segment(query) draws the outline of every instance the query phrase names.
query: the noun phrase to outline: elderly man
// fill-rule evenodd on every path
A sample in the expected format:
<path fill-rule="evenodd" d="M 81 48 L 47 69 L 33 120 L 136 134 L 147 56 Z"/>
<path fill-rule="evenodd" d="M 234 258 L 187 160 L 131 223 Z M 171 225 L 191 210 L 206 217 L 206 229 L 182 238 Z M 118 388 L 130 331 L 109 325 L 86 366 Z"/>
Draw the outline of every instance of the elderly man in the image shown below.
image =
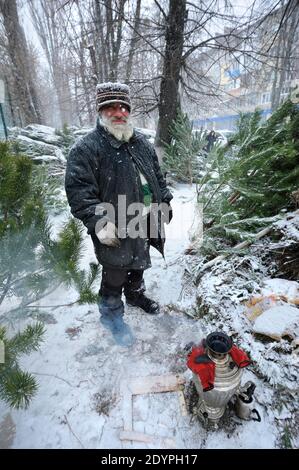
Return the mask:
<path fill-rule="evenodd" d="M 164 255 L 164 237 L 163 224 L 169 222 L 172 216 L 171 208 L 169 203 L 172 197 L 161 172 L 155 150 L 145 137 L 133 129 L 130 118 L 131 106 L 129 88 L 126 84 L 110 83 L 98 84 L 96 99 L 98 118 L 96 128 L 75 143 L 70 152 L 67 165 L 65 187 L 72 214 L 84 222 L 92 238 L 97 258 L 102 267 L 102 276 L 99 308 L 101 315 L 101 323 L 110 330 L 118 343 L 126 346 L 132 344 L 132 335 L 129 328 L 123 321 L 124 306 L 121 297 L 124 290 L 127 304 L 138 307 L 150 314 L 159 314 L 159 305 L 145 295 L 145 287 L 143 279 L 143 271 L 151 266 L 149 248 L 151 244 Z M 139 212 L 136 220 L 136 205 Z M 153 210 L 154 206 L 158 206 L 158 210 Z"/>

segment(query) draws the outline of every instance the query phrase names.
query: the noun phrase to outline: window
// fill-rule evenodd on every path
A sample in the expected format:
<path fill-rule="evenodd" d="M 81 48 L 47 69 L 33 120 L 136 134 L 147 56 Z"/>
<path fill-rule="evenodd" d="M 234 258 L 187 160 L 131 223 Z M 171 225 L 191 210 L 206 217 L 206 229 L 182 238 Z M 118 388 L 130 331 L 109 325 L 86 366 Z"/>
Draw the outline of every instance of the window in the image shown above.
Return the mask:
<path fill-rule="evenodd" d="M 270 101 L 270 92 L 264 92 L 266 93 L 262 93 L 261 98 L 261 104 L 269 103 Z"/>
<path fill-rule="evenodd" d="M 289 94 L 291 90 L 289 86 L 285 86 L 282 88 L 282 92 L 280 93 L 285 94 Z"/>

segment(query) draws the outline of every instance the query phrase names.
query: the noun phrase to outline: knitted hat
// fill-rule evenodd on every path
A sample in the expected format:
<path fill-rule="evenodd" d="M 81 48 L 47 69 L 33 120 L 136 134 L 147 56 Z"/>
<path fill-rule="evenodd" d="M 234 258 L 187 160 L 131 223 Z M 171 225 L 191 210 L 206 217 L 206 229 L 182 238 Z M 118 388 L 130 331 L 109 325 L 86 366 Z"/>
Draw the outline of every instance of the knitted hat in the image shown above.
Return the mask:
<path fill-rule="evenodd" d="M 130 89 L 126 84 L 118 83 L 107 82 L 105 83 L 101 83 L 97 85 L 96 90 L 96 100 L 97 112 L 103 107 L 112 103 L 121 103 L 125 105 L 129 108 L 129 111 L 131 111 L 130 93 Z"/>

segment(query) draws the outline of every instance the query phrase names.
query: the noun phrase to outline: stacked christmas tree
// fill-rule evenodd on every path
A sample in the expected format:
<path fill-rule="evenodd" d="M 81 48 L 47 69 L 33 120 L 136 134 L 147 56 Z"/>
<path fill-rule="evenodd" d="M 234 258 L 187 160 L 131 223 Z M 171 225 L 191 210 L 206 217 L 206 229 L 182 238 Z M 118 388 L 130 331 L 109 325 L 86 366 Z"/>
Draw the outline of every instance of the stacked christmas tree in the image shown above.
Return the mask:
<path fill-rule="evenodd" d="M 291 194 L 299 187 L 299 109 L 290 101 L 285 101 L 272 115 L 266 122 L 262 122 L 261 112 L 257 111 L 251 115 L 241 115 L 236 133 L 227 146 L 222 148 L 216 147 L 209 155 L 205 173 L 198 186 L 198 200 L 203 206 L 206 247 L 214 237 L 232 242 L 254 238 L 256 231 L 268 225 L 279 217 L 282 211 L 293 208 Z"/>
<path fill-rule="evenodd" d="M 193 132 L 192 125 L 187 115 L 185 115 L 180 111 L 176 120 L 171 127 L 172 140 L 170 144 L 165 146 L 165 154 L 163 160 L 163 169 L 166 171 L 171 173 L 178 181 L 192 183 L 198 181 L 198 176 L 202 166 L 202 154 L 205 154 L 204 149 L 207 142 L 202 132 Z"/>

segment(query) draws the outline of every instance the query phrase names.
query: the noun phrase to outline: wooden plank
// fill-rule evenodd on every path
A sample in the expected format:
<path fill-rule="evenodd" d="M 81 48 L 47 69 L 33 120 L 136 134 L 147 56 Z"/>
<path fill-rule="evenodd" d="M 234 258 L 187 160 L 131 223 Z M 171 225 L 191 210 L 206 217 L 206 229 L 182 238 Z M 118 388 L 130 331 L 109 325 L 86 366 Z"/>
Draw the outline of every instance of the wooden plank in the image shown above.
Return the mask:
<path fill-rule="evenodd" d="M 128 382 L 128 387 L 133 395 L 137 395 L 151 393 L 156 393 L 171 392 L 180 390 L 182 386 L 185 382 L 185 378 L 179 374 L 177 375 L 150 376 L 131 379 L 129 383 Z"/>
<path fill-rule="evenodd" d="M 129 382 L 125 381 L 121 382 L 121 392 L 123 400 L 123 425 L 124 429 L 120 434 L 120 439 L 122 440 L 137 441 L 152 444 L 158 442 L 166 448 L 175 448 L 175 441 L 170 438 L 159 438 L 136 432 L 133 431 L 133 395 L 138 395 L 142 394 L 170 392 L 178 391 L 182 393 L 181 389 L 185 382 L 185 378 L 180 374 L 175 375 L 149 376 L 131 379 Z M 181 413 L 184 415 L 184 407 L 181 403 L 184 398 L 180 398 Z"/>
<path fill-rule="evenodd" d="M 132 394 L 127 385 L 124 381 L 121 386 L 121 389 L 123 401 L 123 426 L 125 431 L 132 431 L 133 429 L 133 423 Z"/>
<path fill-rule="evenodd" d="M 187 416 L 187 410 L 186 403 L 183 391 L 181 390 L 179 390 L 178 393 L 179 402 L 181 414 L 183 416 Z"/>

